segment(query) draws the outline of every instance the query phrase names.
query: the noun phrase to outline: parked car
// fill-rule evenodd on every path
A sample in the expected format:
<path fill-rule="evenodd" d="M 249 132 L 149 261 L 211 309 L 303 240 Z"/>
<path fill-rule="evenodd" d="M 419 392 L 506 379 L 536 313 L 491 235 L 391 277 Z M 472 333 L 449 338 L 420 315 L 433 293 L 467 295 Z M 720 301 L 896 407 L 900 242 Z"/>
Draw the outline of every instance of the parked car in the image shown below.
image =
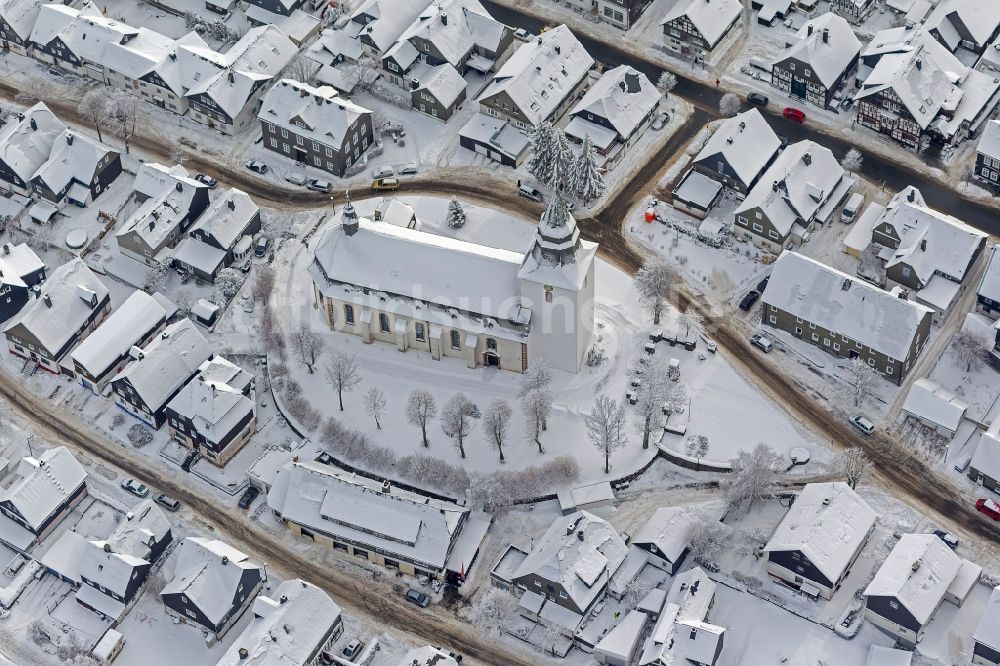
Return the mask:
<path fill-rule="evenodd" d="M 121 482 L 121 488 L 126 491 L 138 497 L 143 498 L 149 494 L 149 490 L 147 486 L 132 478 L 128 478 Z"/>
<path fill-rule="evenodd" d="M 60 77 L 64 76 L 62 70 L 56 67 L 51 67 L 48 69 L 48 73 L 53 76 Z"/>
<path fill-rule="evenodd" d="M 699 333 L 699 337 L 705 345 L 707 351 L 714 354 L 717 350 L 717 344 L 709 338 L 703 333 Z"/>
<path fill-rule="evenodd" d="M 769 101 L 769 98 L 763 94 L 758 92 L 752 92 L 747 95 L 747 102 L 752 105 L 760 107 L 766 107 Z"/>
<path fill-rule="evenodd" d="M 259 495 L 260 491 L 257 487 L 249 485 L 238 501 L 238 507 L 242 509 L 248 509 L 250 506 Z"/>
<path fill-rule="evenodd" d="M 662 129 L 669 121 L 669 115 L 665 112 L 664 112 L 657 115 L 654 119 L 651 124 L 651 129 L 658 131 Z"/>
<path fill-rule="evenodd" d="M 406 600 L 417 605 L 422 608 L 426 608 L 430 602 L 429 596 L 417 590 L 411 588 L 406 593 Z"/>
<path fill-rule="evenodd" d="M 773 347 L 773 343 L 765 336 L 758 334 L 754 334 L 751 338 L 751 344 L 757 347 L 766 353 L 769 353 Z"/>
<path fill-rule="evenodd" d="M 849 110 L 853 106 L 854 100 L 852 97 L 848 97 L 842 102 L 841 107 L 844 110 Z"/>
<path fill-rule="evenodd" d="M 959 546 L 959 539 L 953 535 L 940 529 L 932 530 L 932 534 L 936 536 L 940 539 L 954 551 Z"/>
<path fill-rule="evenodd" d="M 154 502 L 161 505 L 169 511 L 174 512 L 180 508 L 180 501 L 161 493 L 154 498 Z"/>
<path fill-rule="evenodd" d="M 328 181 L 314 179 L 310 179 L 307 184 L 307 188 L 313 191 L 327 193 L 332 190 L 332 184 Z"/>
<path fill-rule="evenodd" d="M 842 210 L 841 219 L 843 223 L 848 224 L 854 221 L 860 208 L 864 203 L 864 195 L 860 193 L 854 193 L 849 199 Z"/>
<path fill-rule="evenodd" d="M 518 180 L 517 183 L 517 190 L 519 195 L 537 202 L 542 202 L 543 198 L 542 193 L 538 190 Z"/>
<path fill-rule="evenodd" d="M 418 165 L 415 163 L 408 163 L 400 168 L 398 172 L 399 175 L 414 175 L 418 173 Z"/>
<path fill-rule="evenodd" d="M 360 654 L 363 649 L 365 644 L 361 640 L 354 638 L 342 649 L 342 656 L 346 659 L 352 661 Z"/>
<path fill-rule="evenodd" d="M 397 190 L 401 187 L 398 178 L 380 178 L 372 182 L 371 189 L 377 191 L 392 191 Z"/>
<path fill-rule="evenodd" d="M 201 173 L 195 174 L 195 180 L 206 185 L 210 189 L 215 189 L 218 185 L 218 180 L 212 177 Z"/>
<path fill-rule="evenodd" d="M 1000 504 L 991 499 L 981 498 L 976 501 L 976 509 L 996 521 L 1000 521 Z"/>
<path fill-rule="evenodd" d="M 249 314 L 253 314 L 255 307 L 254 301 L 255 300 L 251 299 L 244 302 L 243 308 L 243 312 Z"/>
<path fill-rule="evenodd" d="M 805 113 L 800 109 L 793 107 L 786 107 L 783 111 L 783 116 L 788 119 L 798 123 L 804 123 L 806 118 Z"/>
<path fill-rule="evenodd" d="M 768 284 L 769 280 L 769 276 L 765 276 L 756 286 L 756 290 L 762 294 L 765 290 Z"/>
<path fill-rule="evenodd" d="M 257 160 L 251 160 L 245 163 L 246 168 L 256 173 L 261 174 L 265 174 L 268 170 L 268 166 L 264 162 Z"/>
<path fill-rule="evenodd" d="M 871 435 L 875 429 L 875 424 L 862 415 L 856 415 L 850 418 L 850 422 L 853 426 L 865 435 Z"/>
<path fill-rule="evenodd" d="M 744 311 L 749 311 L 754 304 L 756 303 L 760 296 L 760 292 L 756 290 L 752 290 L 746 294 L 739 304 L 739 308 Z"/>
<path fill-rule="evenodd" d="M 285 180 L 290 183 L 297 186 L 302 186 L 306 185 L 307 181 L 306 176 L 296 173 L 285 176 Z"/>
<path fill-rule="evenodd" d="M 263 257 L 266 255 L 269 244 L 269 238 L 262 236 L 256 241 L 254 252 L 257 257 Z"/>
<path fill-rule="evenodd" d="M 528 42 L 533 38 L 532 34 L 523 28 L 518 28 L 520 29 L 515 30 L 513 35 L 515 39 L 524 42 Z"/>
<path fill-rule="evenodd" d="M 390 166 L 383 166 L 381 167 L 377 167 L 372 173 L 372 178 L 377 179 L 386 178 L 395 175 L 394 167 Z"/>

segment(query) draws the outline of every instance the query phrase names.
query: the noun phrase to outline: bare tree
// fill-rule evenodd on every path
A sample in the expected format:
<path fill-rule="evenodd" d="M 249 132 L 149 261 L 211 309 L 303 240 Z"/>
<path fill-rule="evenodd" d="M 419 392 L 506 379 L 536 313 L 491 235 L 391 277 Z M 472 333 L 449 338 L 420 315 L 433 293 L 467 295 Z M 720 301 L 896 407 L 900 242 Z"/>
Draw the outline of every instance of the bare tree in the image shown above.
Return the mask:
<path fill-rule="evenodd" d="M 839 454 L 836 462 L 836 466 L 840 473 L 844 475 L 849 486 L 854 490 L 870 466 L 870 461 L 863 449 L 857 446 L 852 446 Z"/>
<path fill-rule="evenodd" d="M 649 580 L 637 576 L 628 583 L 624 592 L 623 598 L 626 608 L 634 608 L 654 589 L 655 585 Z"/>
<path fill-rule="evenodd" d="M 740 530 L 739 535 L 739 544 L 737 548 L 739 554 L 748 556 L 751 555 L 759 559 L 763 549 L 769 540 L 770 534 L 767 529 L 759 527 L 753 527 Z"/>
<path fill-rule="evenodd" d="M 985 342 L 983 338 L 968 330 L 960 330 L 954 336 L 952 342 L 956 357 L 966 368 L 966 372 L 972 372 L 973 366 L 984 360 Z"/>
<path fill-rule="evenodd" d="M 310 375 L 314 372 L 313 368 L 318 357 L 322 352 L 325 345 L 323 338 L 306 323 L 302 322 L 298 328 L 291 333 L 290 340 L 292 349 L 300 363 L 306 366 Z"/>
<path fill-rule="evenodd" d="M 880 374 L 862 358 L 858 357 L 851 360 L 847 367 L 848 396 L 852 399 L 856 407 L 872 394 L 881 381 Z"/>
<path fill-rule="evenodd" d="M 445 404 L 441 413 L 441 423 L 444 433 L 455 441 L 462 459 L 466 458 L 464 442 L 471 430 L 472 420 L 478 416 L 478 408 L 461 392 L 451 397 Z"/>
<path fill-rule="evenodd" d="M 363 56 L 356 63 L 353 68 L 353 74 L 358 79 L 357 88 L 363 92 L 369 92 L 373 88 L 375 83 L 381 74 L 380 70 L 376 62 L 371 58 L 367 56 Z"/>
<path fill-rule="evenodd" d="M 327 380 L 337 393 L 340 411 L 344 411 L 343 400 L 343 394 L 352 392 L 360 381 L 360 374 L 357 369 L 355 356 L 336 351 L 324 367 Z"/>
<path fill-rule="evenodd" d="M 678 81 L 676 75 L 669 71 L 664 71 L 657 81 L 656 87 L 662 94 L 667 95 L 676 87 Z"/>
<path fill-rule="evenodd" d="M 287 64 L 283 74 L 280 78 L 288 78 L 305 83 L 311 83 L 312 79 L 319 67 L 320 64 L 300 54 Z"/>
<path fill-rule="evenodd" d="M 108 103 L 108 113 L 112 121 L 112 126 L 116 134 L 123 139 L 126 154 L 130 153 L 130 139 L 135 135 L 141 102 L 139 97 L 124 89 L 116 89 L 112 93 Z"/>
<path fill-rule="evenodd" d="M 648 449 L 650 436 L 657 419 L 663 416 L 663 410 L 667 397 L 669 386 L 675 384 L 668 377 L 669 368 L 666 360 L 661 357 L 654 357 L 646 367 L 638 392 L 635 413 L 635 426 L 637 431 L 642 434 L 643 449 Z"/>
<path fill-rule="evenodd" d="M 38 647 L 42 647 L 48 643 L 51 643 L 51 638 L 45 625 L 40 619 L 35 619 L 26 626 L 26 632 L 28 639 Z"/>
<path fill-rule="evenodd" d="M 528 433 L 531 440 L 537 445 L 539 453 L 544 453 L 539 434 L 547 429 L 547 419 L 552 409 L 552 395 L 549 390 L 542 388 L 536 388 L 525 394 L 521 399 L 522 408 L 528 421 Z"/>
<path fill-rule="evenodd" d="M 683 326 L 685 330 L 685 336 L 688 336 L 693 331 L 695 336 L 701 333 L 704 319 L 699 312 L 689 305 L 685 310 L 678 315 L 678 326 Z"/>
<path fill-rule="evenodd" d="M 406 407 L 406 417 L 409 424 L 421 427 L 422 441 L 425 448 L 429 447 L 429 442 L 427 434 L 427 425 L 430 420 L 435 418 L 437 410 L 435 400 L 433 396 L 429 391 L 422 389 L 414 389 L 409 395 Z"/>
<path fill-rule="evenodd" d="M 380 419 L 384 414 L 386 409 L 387 403 L 386 399 L 382 391 L 376 387 L 371 387 L 364 393 L 363 402 L 366 413 L 374 418 L 378 430 L 381 430 Z"/>
<path fill-rule="evenodd" d="M 863 163 L 863 154 L 856 148 L 851 147 L 847 152 L 840 162 L 843 169 L 852 173 L 860 170 Z"/>
<path fill-rule="evenodd" d="M 588 438 L 596 449 L 603 454 L 605 461 L 605 473 L 610 473 L 610 457 L 614 451 L 623 447 L 625 443 L 625 413 L 624 406 L 614 399 L 602 394 L 597 397 L 591 411 L 585 418 L 585 424 Z"/>
<path fill-rule="evenodd" d="M 29 76 L 19 81 L 19 90 L 15 95 L 15 101 L 27 104 L 34 104 L 45 100 L 51 98 L 53 90 L 53 86 L 49 80 L 38 76 Z"/>
<path fill-rule="evenodd" d="M 765 443 L 759 443 L 750 451 L 742 451 L 731 461 L 732 470 L 724 490 L 724 497 L 729 508 L 733 510 L 746 511 L 751 507 L 754 501 L 772 497 L 777 489 L 777 471 L 779 467 L 778 455 Z"/>
<path fill-rule="evenodd" d="M 641 301 L 650 308 L 653 315 L 654 324 L 659 324 L 662 312 L 672 287 L 677 281 L 677 274 L 665 261 L 659 258 L 651 258 L 646 260 L 635 275 L 634 285 L 639 294 Z"/>
<path fill-rule="evenodd" d="M 731 529 L 711 516 L 704 514 L 696 517 L 695 526 L 689 537 L 690 552 L 694 560 L 700 564 L 707 566 L 711 565 L 722 551 L 728 544 Z"/>
<path fill-rule="evenodd" d="M 719 103 L 719 110 L 722 116 L 727 117 L 732 117 L 738 112 L 740 105 L 740 99 L 733 93 L 729 92 L 722 96 Z"/>
<path fill-rule="evenodd" d="M 501 463 L 505 462 L 503 451 L 503 446 L 509 433 L 512 411 L 508 403 L 500 397 L 491 402 L 486 411 L 483 422 L 483 427 L 486 434 L 499 453 L 499 459 Z"/>
<path fill-rule="evenodd" d="M 107 92 L 105 88 L 101 87 L 95 87 L 88 90 L 80 99 L 77 105 L 77 110 L 80 115 L 93 124 L 98 136 L 99 141 L 103 142 L 102 129 L 109 120 L 107 97 Z"/>
<path fill-rule="evenodd" d="M 541 359 L 531 365 L 522 377 L 519 388 L 518 397 L 523 400 L 531 391 L 541 390 L 547 393 L 553 378 L 551 368 L 544 359 Z M 547 420 L 548 412 L 547 410 L 541 421 L 541 431 L 547 430 Z"/>
<path fill-rule="evenodd" d="M 510 593 L 497 587 L 489 586 L 471 606 L 468 612 L 467 618 L 472 625 L 488 634 L 501 635 L 506 625 L 512 618 L 516 618 L 518 609 L 518 600 Z"/>
<path fill-rule="evenodd" d="M 148 293 L 151 294 L 162 290 L 167 278 L 169 274 L 169 261 L 155 262 L 154 265 L 147 269 L 143 283 L 143 290 Z"/>

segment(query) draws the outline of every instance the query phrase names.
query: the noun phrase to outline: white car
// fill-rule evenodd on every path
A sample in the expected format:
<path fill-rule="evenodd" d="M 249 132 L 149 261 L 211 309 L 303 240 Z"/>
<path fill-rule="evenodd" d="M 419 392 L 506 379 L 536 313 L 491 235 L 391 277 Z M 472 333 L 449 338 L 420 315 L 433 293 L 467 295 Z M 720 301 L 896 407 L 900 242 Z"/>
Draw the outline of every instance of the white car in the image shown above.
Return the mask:
<path fill-rule="evenodd" d="M 290 174 L 285 177 L 286 181 L 294 185 L 300 186 L 304 186 L 307 182 L 306 176 L 299 174 Z"/>
<path fill-rule="evenodd" d="M 399 168 L 398 175 L 414 175 L 418 173 L 418 165 L 415 163 L 409 163 Z"/>
<path fill-rule="evenodd" d="M 375 169 L 372 173 L 372 179 L 378 179 L 387 178 L 393 176 L 395 173 L 393 166 L 383 166 Z"/>
<path fill-rule="evenodd" d="M 773 347 L 773 343 L 766 337 L 760 334 L 756 334 L 751 337 L 751 344 L 757 347 L 766 353 L 770 353 Z"/>
<path fill-rule="evenodd" d="M 871 435 L 875 429 L 875 424 L 862 415 L 855 415 L 850 419 L 850 423 L 861 432 L 866 435 Z"/>
<path fill-rule="evenodd" d="M 121 481 L 121 488 L 126 491 L 138 497 L 143 498 L 147 496 L 149 492 L 148 487 L 134 479 L 129 478 Z"/>

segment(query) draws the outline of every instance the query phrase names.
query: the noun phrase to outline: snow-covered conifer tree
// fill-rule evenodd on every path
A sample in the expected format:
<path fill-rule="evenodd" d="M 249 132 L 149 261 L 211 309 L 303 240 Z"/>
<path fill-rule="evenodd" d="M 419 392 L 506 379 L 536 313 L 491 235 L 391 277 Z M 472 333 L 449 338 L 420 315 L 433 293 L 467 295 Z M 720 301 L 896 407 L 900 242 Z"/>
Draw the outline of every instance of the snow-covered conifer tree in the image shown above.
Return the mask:
<path fill-rule="evenodd" d="M 531 155 L 527 167 L 528 172 L 543 184 L 549 184 L 552 179 L 554 156 L 554 131 L 550 122 L 544 122 L 533 128 L 529 136 L 530 141 Z"/>
<path fill-rule="evenodd" d="M 603 176 L 597 166 L 597 154 L 588 135 L 583 142 L 580 153 L 577 157 L 574 172 L 574 182 L 572 192 L 585 204 L 589 204 L 603 196 L 606 190 Z"/>
<path fill-rule="evenodd" d="M 456 229 L 464 226 L 466 222 L 466 215 L 462 204 L 453 196 L 448 205 L 446 221 L 449 227 Z"/>

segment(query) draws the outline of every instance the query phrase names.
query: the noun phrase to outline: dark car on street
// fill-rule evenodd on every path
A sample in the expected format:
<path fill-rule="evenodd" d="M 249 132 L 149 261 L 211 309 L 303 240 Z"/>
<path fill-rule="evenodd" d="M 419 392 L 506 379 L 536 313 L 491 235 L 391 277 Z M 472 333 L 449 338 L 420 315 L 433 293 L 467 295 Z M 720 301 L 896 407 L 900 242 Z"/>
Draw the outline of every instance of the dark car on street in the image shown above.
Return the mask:
<path fill-rule="evenodd" d="M 249 486 L 240 498 L 238 502 L 239 509 L 248 509 L 250 506 L 259 495 L 261 490 L 254 486 Z"/>
<path fill-rule="evenodd" d="M 761 93 L 757 92 L 752 92 L 747 95 L 747 102 L 752 105 L 760 107 L 766 107 L 769 101 L 769 98 Z"/>
<path fill-rule="evenodd" d="M 422 608 L 426 608 L 430 602 L 429 596 L 415 589 L 410 588 L 406 594 L 406 600 Z"/>
<path fill-rule="evenodd" d="M 759 298 L 760 296 L 760 292 L 756 290 L 752 290 L 746 294 L 739 304 L 739 308 L 744 311 L 749 311 Z"/>

